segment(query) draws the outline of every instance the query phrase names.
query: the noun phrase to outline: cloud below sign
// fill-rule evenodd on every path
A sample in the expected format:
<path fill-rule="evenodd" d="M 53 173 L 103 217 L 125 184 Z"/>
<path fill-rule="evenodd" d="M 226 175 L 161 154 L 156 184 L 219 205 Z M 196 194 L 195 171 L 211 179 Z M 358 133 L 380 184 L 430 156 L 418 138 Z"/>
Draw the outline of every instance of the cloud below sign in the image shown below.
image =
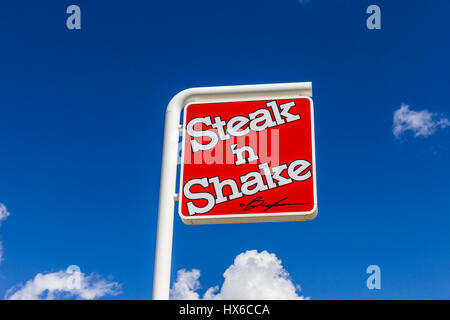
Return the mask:
<path fill-rule="evenodd" d="M 293 283 L 289 276 L 288 272 L 283 267 L 281 261 L 275 254 L 265 251 L 259 252 L 255 250 L 250 250 L 238 255 L 235 259 L 233 264 L 227 268 L 223 275 L 224 281 L 221 287 L 217 286 L 209 288 L 204 294 L 202 299 L 207 300 L 225 300 L 229 299 L 246 300 L 256 300 L 260 299 L 265 300 L 273 299 L 278 300 L 299 300 L 308 299 L 303 296 L 299 295 L 300 286 Z M 171 290 L 170 295 L 171 299 L 176 300 L 196 300 L 201 299 L 198 291 L 201 287 L 199 280 L 200 275 L 200 271 L 196 269 L 188 270 L 183 269 L 178 271 L 177 278 Z"/>

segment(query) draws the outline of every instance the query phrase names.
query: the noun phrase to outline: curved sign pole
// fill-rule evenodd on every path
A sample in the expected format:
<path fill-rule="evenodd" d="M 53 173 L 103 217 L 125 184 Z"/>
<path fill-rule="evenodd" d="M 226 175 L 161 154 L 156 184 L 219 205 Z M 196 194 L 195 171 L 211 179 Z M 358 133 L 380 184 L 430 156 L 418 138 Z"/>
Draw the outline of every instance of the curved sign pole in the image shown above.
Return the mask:
<path fill-rule="evenodd" d="M 173 97 L 166 110 L 160 189 L 157 232 L 153 288 L 153 300 L 165 300 L 169 299 L 173 232 L 174 212 L 174 205 L 178 198 L 176 191 L 177 163 L 178 157 L 179 134 L 181 126 L 180 121 L 180 114 L 188 103 L 201 103 L 219 101 L 228 101 L 256 99 L 278 99 L 305 96 L 312 97 L 312 82 L 301 82 L 299 83 L 290 83 L 232 86 L 210 87 L 194 88 L 183 90 Z"/>

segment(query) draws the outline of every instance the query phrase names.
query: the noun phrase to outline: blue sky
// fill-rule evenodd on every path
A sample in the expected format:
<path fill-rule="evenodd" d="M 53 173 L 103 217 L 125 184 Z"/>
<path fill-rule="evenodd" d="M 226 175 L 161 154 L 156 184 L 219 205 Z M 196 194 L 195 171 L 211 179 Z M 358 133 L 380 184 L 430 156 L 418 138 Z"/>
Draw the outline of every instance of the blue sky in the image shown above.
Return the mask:
<path fill-rule="evenodd" d="M 301 294 L 316 299 L 450 299 L 450 196 L 450 128 L 436 124 L 450 117 L 449 50 L 448 1 L 337 1 L 313 0 L 303 3 L 295 0 L 267 1 L 202 1 L 176 2 L 114 1 L 2 1 L 0 5 L 0 142 L 0 201 L 11 214 L 0 226 L 3 260 L 0 264 L 0 298 L 11 288 L 34 278 L 36 274 L 54 273 L 77 264 L 85 274 L 95 273 L 121 285 L 120 294 L 105 298 L 124 299 L 151 299 L 159 186 L 165 108 L 172 96 L 186 87 L 312 81 L 315 110 L 317 173 L 319 216 L 312 222 L 187 226 L 175 215 L 172 274 L 174 282 L 177 269 L 200 269 L 201 294 L 209 287 L 223 283 L 222 275 L 238 254 L 252 249 L 274 253 L 280 260 L 294 283 L 301 285 Z M 81 30 L 66 29 L 66 7 L 72 4 L 79 5 L 82 13 Z M 366 267 L 373 264 L 381 267 L 382 290 L 366 289 Z M 381 30 L 366 29 L 366 7 L 376 3 L 381 9 Z M 407 113 L 403 131 L 397 138 L 393 133 L 393 115 L 403 104 L 419 114 Z M 421 125 L 430 126 L 428 135 L 416 135 Z M 431 122 L 413 122 L 425 114 Z"/>

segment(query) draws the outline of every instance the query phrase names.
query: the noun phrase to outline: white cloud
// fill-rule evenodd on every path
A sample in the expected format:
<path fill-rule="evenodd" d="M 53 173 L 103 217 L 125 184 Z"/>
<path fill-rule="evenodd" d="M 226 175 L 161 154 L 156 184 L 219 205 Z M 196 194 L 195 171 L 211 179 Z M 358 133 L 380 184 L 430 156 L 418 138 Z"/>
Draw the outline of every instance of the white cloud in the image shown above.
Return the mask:
<path fill-rule="evenodd" d="M 0 223 L 5 220 L 7 219 L 7 218 L 10 214 L 7 209 L 5 205 L 1 203 L 0 204 Z"/>
<path fill-rule="evenodd" d="M 121 284 L 107 280 L 94 273 L 87 275 L 81 272 L 77 266 L 70 266 L 67 270 L 63 270 L 56 272 L 43 274 L 39 273 L 31 280 L 27 281 L 24 285 L 19 285 L 8 290 L 5 296 L 6 299 L 17 300 L 62 299 L 68 298 L 87 299 L 96 299 L 108 295 L 116 295 L 120 293 Z M 4 204 L 0 203 L 0 222 L 5 221 L 10 214 Z M 3 247 L 0 240 L 0 262 L 2 261 Z"/>
<path fill-rule="evenodd" d="M 7 209 L 5 205 L 1 203 L 0 204 L 0 226 L 3 220 L 4 222 L 10 214 Z M 0 264 L 3 260 L 3 244 L 1 240 L 0 243 Z"/>
<path fill-rule="evenodd" d="M 436 114 L 432 113 L 427 110 L 415 111 L 409 109 L 409 105 L 402 104 L 401 107 L 394 112 L 393 121 L 393 133 L 395 137 L 399 137 L 402 134 L 407 131 L 412 131 L 415 137 L 421 136 L 426 137 L 432 135 L 439 128 L 445 128 L 450 126 L 450 121 L 446 118 L 436 119 Z"/>
<path fill-rule="evenodd" d="M 297 293 L 301 288 L 292 282 L 287 271 L 283 267 L 280 259 L 274 254 L 265 251 L 259 252 L 255 250 L 250 250 L 238 255 L 231 266 L 227 268 L 224 274 L 224 281 L 221 287 L 217 286 L 208 289 L 203 296 L 203 299 L 209 300 L 213 299 L 215 300 L 236 299 L 241 300 L 274 299 L 299 300 L 305 298 Z M 178 277 L 171 290 L 171 299 L 199 299 L 199 295 L 196 291 L 201 287 L 199 281 L 200 271 L 196 269 L 189 271 L 183 269 L 178 272 Z"/>
<path fill-rule="evenodd" d="M 170 292 L 171 299 L 176 300 L 199 300 L 199 295 L 196 291 L 201 288 L 200 283 L 198 280 L 200 276 L 200 271 L 196 269 L 192 269 L 191 271 L 187 271 L 186 269 L 182 269 L 177 272 L 177 279 L 172 288 Z"/>
<path fill-rule="evenodd" d="M 39 272 L 33 279 L 26 282 L 25 284 L 8 290 L 5 296 L 6 299 L 15 300 L 42 300 L 65 299 L 72 298 L 90 300 L 99 298 L 108 295 L 116 295 L 121 293 L 120 289 L 121 285 L 118 283 L 103 279 L 98 275 L 94 273 L 87 275 L 81 272 L 70 272 L 62 270 L 57 272 L 43 274 Z"/>

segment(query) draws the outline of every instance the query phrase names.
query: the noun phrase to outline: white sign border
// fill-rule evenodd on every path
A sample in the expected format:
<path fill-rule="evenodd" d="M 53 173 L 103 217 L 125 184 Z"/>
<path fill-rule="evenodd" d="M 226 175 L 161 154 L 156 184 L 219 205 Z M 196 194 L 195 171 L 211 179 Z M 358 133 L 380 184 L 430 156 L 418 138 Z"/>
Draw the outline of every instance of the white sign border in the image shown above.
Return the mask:
<path fill-rule="evenodd" d="M 178 213 L 183 223 L 188 225 L 207 224 L 249 223 L 258 222 L 274 222 L 297 221 L 302 221 L 313 220 L 317 215 L 318 210 L 317 203 L 316 165 L 315 152 L 315 139 L 314 116 L 314 104 L 312 98 L 308 96 L 276 97 L 270 96 L 256 99 L 252 98 L 245 99 L 236 99 L 228 100 L 226 99 L 214 101 L 198 102 L 189 102 L 184 106 L 184 110 L 182 130 L 182 152 L 180 166 L 179 196 L 178 207 Z M 183 203 L 183 175 L 185 147 L 186 125 L 186 120 L 187 108 L 191 105 L 233 102 L 275 100 L 288 100 L 291 99 L 308 99 L 310 103 L 311 135 L 312 150 L 313 190 L 314 206 L 312 210 L 305 212 L 286 212 L 264 213 L 228 214 L 209 216 L 196 215 L 187 217 L 183 215 L 181 211 Z"/>

